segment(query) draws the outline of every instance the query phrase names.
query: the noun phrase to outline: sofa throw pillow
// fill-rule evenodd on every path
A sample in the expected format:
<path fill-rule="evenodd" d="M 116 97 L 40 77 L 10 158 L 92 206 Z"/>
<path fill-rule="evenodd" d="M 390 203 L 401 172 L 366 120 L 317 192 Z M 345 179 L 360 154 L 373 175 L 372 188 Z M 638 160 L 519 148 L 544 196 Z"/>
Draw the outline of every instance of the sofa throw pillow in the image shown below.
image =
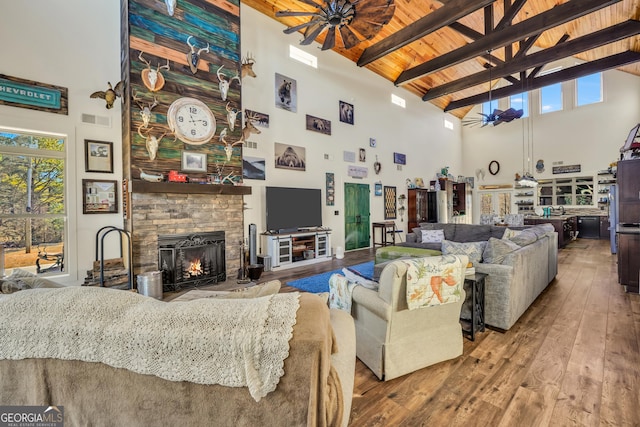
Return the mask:
<path fill-rule="evenodd" d="M 521 247 L 529 245 L 537 241 L 539 237 L 534 233 L 529 230 L 524 230 L 520 233 L 510 238 L 509 240 L 515 243 Z"/>
<path fill-rule="evenodd" d="M 522 233 L 522 230 L 516 230 L 508 228 L 506 228 L 502 237 L 504 239 L 510 239 L 515 236 L 520 235 L 518 234 Z"/>
<path fill-rule="evenodd" d="M 508 239 L 497 239 L 492 237 L 488 241 L 483 254 L 483 262 L 486 264 L 502 264 L 506 257 L 511 253 L 521 248 L 520 246 Z"/>
<path fill-rule="evenodd" d="M 483 252 L 487 244 L 487 241 L 469 242 L 461 243 L 447 240 L 443 240 L 442 245 L 442 254 L 445 255 L 449 254 L 452 255 L 467 255 L 474 267 L 482 261 Z"/>
<path fill-rule="evenodd" d="M 438 243 L 443 241 L 444 239 L 444 231 L 442 230 L 421 230 L 422 238 L 422 243 Z"/>

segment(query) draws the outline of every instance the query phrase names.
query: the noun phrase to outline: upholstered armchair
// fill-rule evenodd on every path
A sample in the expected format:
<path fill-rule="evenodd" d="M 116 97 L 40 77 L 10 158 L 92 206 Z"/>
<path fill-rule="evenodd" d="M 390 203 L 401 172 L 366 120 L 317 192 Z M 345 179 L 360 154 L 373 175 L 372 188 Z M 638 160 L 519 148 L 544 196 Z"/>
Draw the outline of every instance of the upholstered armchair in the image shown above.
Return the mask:
<path fill-rule="evenodd" d="M 356 353 L 358 358 L 373 371 L 379 379 L 389 380 L 417 370 L 462 355 L 463 339 L 460 321 L 460 311 L 465 298 L 463 286 L 468 257 L 464 255 L 444 255 L 391 261 L 384 267 L 379 280 L 379 289 L 373 290 L 357 285 L 353 290 L 351 312 L 355 322 L 356 334 Z"/>

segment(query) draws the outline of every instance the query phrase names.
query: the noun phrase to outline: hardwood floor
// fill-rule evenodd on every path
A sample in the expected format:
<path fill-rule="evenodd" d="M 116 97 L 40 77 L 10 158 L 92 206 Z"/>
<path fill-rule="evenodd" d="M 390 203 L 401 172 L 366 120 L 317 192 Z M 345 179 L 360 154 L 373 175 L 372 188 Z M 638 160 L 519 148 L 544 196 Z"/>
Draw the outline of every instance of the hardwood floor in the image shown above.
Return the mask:
<path fill-rule="evenodd" d="M 617 282 L 616 255 L 611 255 L 608 240 L 579 239 L 559 252 L 559 271 L 556 278 L 512 328 L 504 333 L 491 330 L 477 334 L 475 343 L 465 339 L 463 356 L 435 365 L 387 382 L 380 382 L 358 359 L 350 426 L 453 426 L 457 425 L 486 426 L 596 426 L 640 426 L 640 295 L 626 293 Z M 279 279 L 284 282 L 373 259 L 374 250 L 369 249 L 346 253 L 345 259 L 278 272 L 266 272 L 260 280 Z"/>

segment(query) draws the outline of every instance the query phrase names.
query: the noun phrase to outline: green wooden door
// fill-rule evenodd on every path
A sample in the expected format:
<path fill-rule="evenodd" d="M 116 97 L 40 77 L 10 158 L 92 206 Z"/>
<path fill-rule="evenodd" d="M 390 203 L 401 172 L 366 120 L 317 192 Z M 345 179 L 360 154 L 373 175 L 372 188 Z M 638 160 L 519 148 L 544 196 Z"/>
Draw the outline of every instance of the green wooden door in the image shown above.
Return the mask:
<path fill-rule="evenodd" d="M 345 183 L 345 250 L 351 250 L 361 248 L 366 248 L 370 246 L 370 189 L 368 184 Z"/>

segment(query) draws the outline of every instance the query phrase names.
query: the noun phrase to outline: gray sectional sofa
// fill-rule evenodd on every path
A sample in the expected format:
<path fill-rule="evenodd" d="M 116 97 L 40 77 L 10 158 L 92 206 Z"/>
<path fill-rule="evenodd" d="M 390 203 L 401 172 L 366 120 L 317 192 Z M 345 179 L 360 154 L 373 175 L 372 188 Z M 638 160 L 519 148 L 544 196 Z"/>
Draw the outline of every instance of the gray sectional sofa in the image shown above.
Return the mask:
<path fill-rule="evenodd" d="M 515 323 L 557 274 L 557 234 L 551 224 L 510 228 L 490 225 L 423 223 L 407 235 L 407 241 L 396 245 L 432 249 L 444 249 L 453 246 L 462 251 L 472 250 L 471 246 L 421 242 L 423 230 L 442 230 L 446 241 L 460 243 L 483 242 L 483 258 L 475 266 L 476 272 L 489 274 L 485 281 L 485 324 L 508 331 Z M 510 236 L 504 239 L 507 228 Z"/>

